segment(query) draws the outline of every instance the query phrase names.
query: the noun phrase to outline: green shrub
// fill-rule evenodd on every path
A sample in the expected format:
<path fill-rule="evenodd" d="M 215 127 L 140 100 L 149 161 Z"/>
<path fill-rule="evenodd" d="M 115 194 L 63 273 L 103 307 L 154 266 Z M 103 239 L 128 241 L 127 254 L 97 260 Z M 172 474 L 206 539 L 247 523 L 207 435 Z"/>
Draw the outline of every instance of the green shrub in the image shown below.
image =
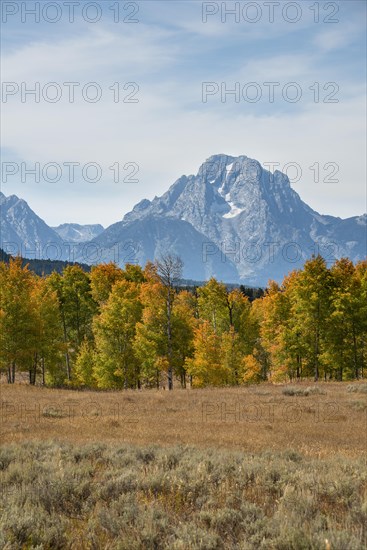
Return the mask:
<path fill-rule="evenodd" d="M 286 386 L 282 391 L 283 395 L 292 396 L 306 396 L 315 394 L 322 395 L 326 394 L 326 392 L 322 389 L 317 386 L 311 386 L 306 388 L 290 386 Z"/>
<path fill-rule="evenodd" d="M 348 392 L 367 393 L 367 383 L 362 383 L 360 384 L 350 384 L 347 386 L 347 390 Z"/>

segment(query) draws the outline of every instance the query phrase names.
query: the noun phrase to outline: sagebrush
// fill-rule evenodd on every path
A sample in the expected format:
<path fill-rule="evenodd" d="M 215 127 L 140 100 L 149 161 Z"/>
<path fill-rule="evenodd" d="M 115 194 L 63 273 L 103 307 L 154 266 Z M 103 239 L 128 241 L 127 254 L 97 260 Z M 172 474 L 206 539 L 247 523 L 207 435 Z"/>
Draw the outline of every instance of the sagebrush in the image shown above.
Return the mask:
<path fill-rule="evenodd" d="M 152 549 L 187 550 L 252 549 L 277 550 L 324 549 L 327 539 L 332 550 L 361 550 L 367 547 L 367 475 L 364 458 L 330 457 L 326 460 L 310 458 L 290 449 L 282 452 L 242 453 L 180 446 L 170 447 L 92 444 L 82 446 L 50 441 L 5 445 L 0 452 L 1 484 L 1 505 L 0 546 L 8 550 L 29 549 L 98 549 L 141 550 Z"/>

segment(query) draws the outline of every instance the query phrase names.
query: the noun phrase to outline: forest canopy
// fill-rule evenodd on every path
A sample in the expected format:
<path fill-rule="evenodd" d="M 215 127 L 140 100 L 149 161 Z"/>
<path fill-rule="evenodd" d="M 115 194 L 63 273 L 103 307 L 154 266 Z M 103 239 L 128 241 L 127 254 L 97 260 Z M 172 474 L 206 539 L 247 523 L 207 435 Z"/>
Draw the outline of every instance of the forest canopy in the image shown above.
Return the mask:
<path fill-rule="evenodd" d="M 329 267 L 320 255 L 305 262 L 303 269 L 290 272 L 280 285 L 270 280 L 266 292 L 256 291 L 251 295 L 245 287 L 231 288 L 213 278 L 200 287 L 179 288 L 177 284 L 182 266 L 179 258 L 168 256 L 158 262 L 148 262 L 144 268 L 129 264 L 123 269 L 112 263 L 94 266 L 89 273 L 77 265 L 66 266 L 62 271 L 40 276 L 31 271 L 19 258 L 0 263 L 0 366 L 9 383 L 14 383 L 17 372 L 27 372 L 31 384 L 40 383 L 52 386 L 88 387 L 98 389 L 120 389 L 150 387 L 195 387 L 235 385 L 306 378 L 344 380 L 363 377 L 366 371 L 367 341 L 367 260 L 355 264 L 344 257 Z"/>

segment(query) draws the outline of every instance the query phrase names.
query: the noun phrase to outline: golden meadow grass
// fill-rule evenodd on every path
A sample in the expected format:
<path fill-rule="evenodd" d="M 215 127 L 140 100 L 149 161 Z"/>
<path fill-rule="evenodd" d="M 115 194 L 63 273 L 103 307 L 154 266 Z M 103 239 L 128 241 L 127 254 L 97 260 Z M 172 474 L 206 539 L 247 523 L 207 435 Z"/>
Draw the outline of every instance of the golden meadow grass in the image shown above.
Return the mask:
<path fill-rule="evenodd" d="M 97 392 L 91 391 L 57 390 L 20 384 L 11 385 L 1 384 L 0 391 L 2 420 L 1 425 L 1 438 L 3 443 L 54 438 L 75 443 L 99 442 L 167 445 L 184 444 L 258 452 L 266 449 L 283 450 L 288 447 L 311 456 L 327 456 L 336 453 L 352 456 L 362 455 L 366 451 L 367 435 L 367 394 L 362 391 L 366 384 L 362 382 L 353 384 L 333 382 L 313 384 L 308 381 L 295 385 L 277 385 L 265 384 L 237 388 L 161 391 L 154 390 Z M 349 391 L 360 387 L 361 391 Z"/>

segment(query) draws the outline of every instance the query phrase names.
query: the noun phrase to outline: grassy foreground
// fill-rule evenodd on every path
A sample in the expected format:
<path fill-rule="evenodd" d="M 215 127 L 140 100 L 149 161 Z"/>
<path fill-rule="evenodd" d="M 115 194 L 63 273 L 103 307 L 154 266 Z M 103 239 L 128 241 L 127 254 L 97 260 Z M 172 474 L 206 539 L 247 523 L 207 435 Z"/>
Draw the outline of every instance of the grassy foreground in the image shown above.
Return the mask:
<path fill-rule="evenodd" d="M 30 386 L 26 384 L 0 384 L 0 398 L 1 410 L 0 437 L 2 443 L 56 439 L 77 444 L 93 442 L 170 445 L 178 444 L 253 452 L 291 448 L 308 456 L 321 457 L 339 454 L 356 456 L 367 452 L 367 383 L 362 381 L 357 383 L 302 383 L 294 385 L 272 385 L 267 383 L 256 386 L 165 391 L 150 390 L 136 391 L 132 390 L 106 392 L 61 390 Z"/>
<path fill-rule="evenodd" d="M 252 387 L 193 390 L 105 392 L 54 390 L 21 384 L 9 385 L 0 384 L 1 419 L 0 482 L 0 548 L 8 550 L 99 549 L 143 550 L 148 549 L 191 550 L 364 550 L 367 546 L 367 383 L 306 383 L 274 386 L 267 384 Z"/>
<path fill-rule="evenodd" d="M 164 449 L 152 446 L 140 448 L 127 445 L 111 446 L 96 443 L 83 446 L 54 442 L 9 444 L 1 450 L 0 459 L 2 489 L 0 547 L 6 549 L 111 549 L 130 550 L 163 549 L 172 550 L 261 549 L 293 550 L 312 549 L 365 550 L 367 540 L 367 477 L 363 458 L 337 457 L 319 460 L 305 457 L 292 450 L 255 454 L 178 446 Z"/>

